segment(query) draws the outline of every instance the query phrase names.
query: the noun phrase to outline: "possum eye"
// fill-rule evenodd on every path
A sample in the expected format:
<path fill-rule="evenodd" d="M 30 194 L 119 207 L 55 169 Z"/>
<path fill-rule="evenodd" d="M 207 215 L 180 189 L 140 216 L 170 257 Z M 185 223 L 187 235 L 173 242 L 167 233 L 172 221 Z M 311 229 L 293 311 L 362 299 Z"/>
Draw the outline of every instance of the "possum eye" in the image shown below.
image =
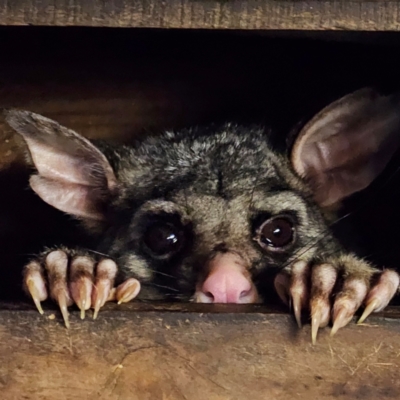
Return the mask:
<path fill-rule="evenodd" d="M 183 230 L 171 223 L 161 222 L 150 224 L 146 230 L 143 237 L 143 242 L 145 246 L 151 254 L 157 257 L 163 257 L 171 255 L 175 253 L 181 249 L 183 240 Z"/>
<path fill-rule="evenodd" d="M 280 216 L 278 217 L 274 217 L 267 220 L 263 223 L 260 226 L 256 231 L 256 235 L 254 239 L 259 243 L 261 247 L 266 248 L 273 251 L 276 250 L 281 250 L 293 242 L 294 236 L 295 231 L 293 222 L 287 217 Z"/>

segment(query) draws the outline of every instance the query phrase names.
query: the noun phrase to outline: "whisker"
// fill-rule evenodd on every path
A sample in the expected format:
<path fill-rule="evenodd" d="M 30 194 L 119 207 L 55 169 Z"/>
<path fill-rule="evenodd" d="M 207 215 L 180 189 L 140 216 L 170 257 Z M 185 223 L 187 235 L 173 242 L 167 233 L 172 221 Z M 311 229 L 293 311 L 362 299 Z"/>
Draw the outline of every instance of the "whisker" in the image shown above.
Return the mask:
<path fill-rule="evenodd" d="M 381 189 L 386 187 L 388 184 L 394 177 L 396 175 L 400 172 L 400 166 L 398 167 L 397 167 L 395 171 L 388 177 L 384 183 L 383 184 L 382 182 Z"/>
<path fill-rule="evenodd" d="M 105 257 L 112 258 L 110 255 L 103 253 L 90 249 L 85 249 L 86 251 L 100 255 Z"/>
<path fill-rule="evenodd" d="M 300 257 L 324 239 L 331 234 L 330 229 L 347 218 L 358 213 L 365 207 L 371 203 L 376 200 L 377 194 L 375 196 L 371 196 L 370 198 L 366 200 L 359 206 L 357 210 L 354 210 L 338 218 L 334 221 L 328 225 L 328 227 L 321 233 L 323 234 L 314 239 L 313 239 L 306 244 L 306 248 L 303 247 L 301 253 L 295 253 L 295 257 L 293 261 L 292 257 L 288 262 L 284 264 L 282 268 L 284 268 L 293 262 L 298 261 Z M 384 188 L 397 173 L 400 172 L 400 167 L 398 167 L 394 173 L 386 180 L 384 184 L 382 184 L 380 188 Z"/>
<path fill-rule="evenodd" d="M 156 274 L 158 274 L 169 278 L 173 278 L 176 279 L 176 276 L 168 274 L 164 272 L 159 271 L 155 269 L 149 268 L 151 267 L 147 267 L 148 270 Z"/>
<path fill-rule="evenodd" d="M 157 274 L 168 277 L 173 278 L 175 278 L 175 276 L 159 271 L 155 269 L 150 268 L 148 267 L 149 270 L 154 273 Z M 88 248 L 84 249 L 89 252 L 90 252 L 107 257 L 113 259 L 113 257 L 107 254 L 103 253 L 90 249 L 86 249 Z"/>
<path fill-rule="evenodd" d="M 303 247 L 293 254 L 294 258 L 292 256 L 289 261 L 282 266 L 285 267 L 290 264 L 294 262 L 299 260 L 299 258 L 318 244 L 327 237 L 332 234 L 328 226 L 328 228 L 323 231 L 320 235 L 315 238 L 312 239 L 308 242 Z"/>

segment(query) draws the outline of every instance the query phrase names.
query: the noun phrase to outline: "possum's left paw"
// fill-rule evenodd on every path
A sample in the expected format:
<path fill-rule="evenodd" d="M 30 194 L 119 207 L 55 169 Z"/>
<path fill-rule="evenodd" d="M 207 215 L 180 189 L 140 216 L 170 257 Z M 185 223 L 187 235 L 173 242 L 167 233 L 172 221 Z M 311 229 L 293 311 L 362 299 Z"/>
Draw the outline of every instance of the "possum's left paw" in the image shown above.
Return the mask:
<path fill-rule="evenodd" d="M 362 322 L 373 312 L 379 312 L 385 308 L 396 293 L 399 287 L 400 279 L 399 274 L 392 270 L 388 269 L 381 271 L 372 267 L 366 262 L 351 255 L 344 255 L 322 262 L 316 262 L 296 261 L 288 268 L 279 273 L 275 279 L 275 287 L 280 298 L 287 304 L 291 304 L 297 322 L 301 327 L 301 313 L 302 309 L 309 309 L 311 316 L 311 322 L 312 342 L 316 342 L 318 329 L 327 326 L 331 321 L 333 325 L 331 332 L 331 336 L 350 322 L 359 308 L 365 304 L 365 309 L 358 323 Z"/>

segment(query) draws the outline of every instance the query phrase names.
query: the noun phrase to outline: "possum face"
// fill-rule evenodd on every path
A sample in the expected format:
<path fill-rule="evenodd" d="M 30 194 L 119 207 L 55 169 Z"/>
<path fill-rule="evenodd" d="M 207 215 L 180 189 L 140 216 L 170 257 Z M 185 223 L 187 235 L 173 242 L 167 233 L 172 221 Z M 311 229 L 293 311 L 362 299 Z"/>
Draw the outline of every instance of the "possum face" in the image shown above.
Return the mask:
<path fill-rule="evenodd" d="M 152 156 L 152 166 L 140 179 L 147 184 L 129 184 L 136 179 L 128 171 L 136 170 L 131 166 L 121 166 L 119 180 L 125 182 L 126 189 L 120 194 L 114 209 L 127 210 L 115 219 L 128 222 L 111 231 L 109 237 L 114 238 L 106 244 L 104 249 L 118 260 L 118 264 L 126 276 L 134 276 L 143 284 L 140 296 L 148 298 L 171 298 L 203 302 L 234 303 L 253 303 L 261 300 L 258 287 L 266 271 L 276 271 L 286 265 L 301 252 L 310 259 L 315 252 L 315 246 L 307 247 L 312 241 L 316 242 L 327 227 L 317 207 L 307 199 L 311 194 L 300 180 L 290 171 L 287 161 L 273 152 L 267 144 L 265 136 L 261 130 L 226 126 L 219 131 L 214 130 L 211 137 L 200 130 L 181 133 L 159 140 L 159 146 L 165 146 L 167 157 Z M 131 199 L 137 202 L 139 192 L 143 193 L 144 200 L 136 208 Z M 335 245 L 327 240 L 326 251 L 332 251 Z M 181 153 L 175 157 L 177 148 L 186 148 L 185 156 Z M 147 144 L 142 143 L 141 150 L 148 155 Z M 160 174 L 153 171 L 167 171 L 160 182 Z M 158 187 L 155 194 L 153 187 Z"/>
<path fill-rule="evenodd" d="M 284 268 L 299 258 L 308 262 L 314 258 L 334 253 L 339 250 L 322 216 L 322 208 L 334 206 L 343 198 L 366 187 L 383 169 L 398 145 L 400 120 L 397 98 L 380 96 L 369 90 L 361 90 L 337 101 L 323 110 L 302 129 L 292 150 L 290 160 L 275 153 L 268 144 L 262 129 L 227 125 L 219 129 L 195 129 L 149 137 L 130 146 L 95 145 L 76 133 L 44 117 L 24 111 L 8 111 L 7 121 L 25 139 L 37 172 L 30 179 L 31 187 L 43 200 L 57 208 L 80 219 L 98 238 L 98 250 L 116 259 L 121 278 L 136 277 L 143 285 L 139 297 L 146 299 L 173 299 L 223 303 L 252 303 L 261 300 L 259 288 L 263 283 L 266 274 Z"/>

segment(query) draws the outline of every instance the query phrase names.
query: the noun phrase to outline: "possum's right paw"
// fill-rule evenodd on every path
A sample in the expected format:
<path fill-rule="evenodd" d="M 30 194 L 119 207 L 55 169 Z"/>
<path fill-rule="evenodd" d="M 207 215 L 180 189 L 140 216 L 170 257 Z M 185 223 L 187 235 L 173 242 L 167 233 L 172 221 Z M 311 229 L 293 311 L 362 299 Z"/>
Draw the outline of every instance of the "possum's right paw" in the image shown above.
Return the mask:
<path fill-rule="evenodd" d="M 279 296 L 286 304 L 291 304 L 297 323 L 301 328 L 301 313 L 303 309 L 308 309 L 311 317 L 311 332 L 312 344 L 316 343 L 318 330 L 325 327 L 332 321 L 331 335 L 335 334 L 339 329 L 347 325 L 353 318 L 358 310 L 364 305 L 365 309 L 358 323 L 362 322 L 373 312 L 380 312 L 385 308 L 398 291 L 400 280 L 400 275 L 395 271 L 388 269 L 380 270 L 372 266 L 364 260 L 352 254 L 342 253 L 324 259 L 320 258 L 312 261 L 297 260 L 287 270 L 283 270 L 275 277 L 275 287 Z"/>
<path fill-rule="evenodd" d="M 66 326 L 69 327 L 69 320 L 67 307 L 76 304 L 81 311 L 81 319 L 85 317 L 85 311 L 91 308 L 95 310 L 92 318 L 96 318 L 101 307 L 108 301 L 115 300 L 119 303 L 128 302 L 137 296 L 140 290 L 140 283 L 132 277 L 115 288 L 114 283 L 117 272 L 117 266 L 115 262 L 107 257 L 98 261 L 87 252 L 64 249 L 49 250 L 41 256 L 27 264 L 24 269 L 24 288 L 31 296 L 39 312 L 44 314 L 40 303 L 48 298 L 48 293 L 53 300 L 58 303 Z"/>

